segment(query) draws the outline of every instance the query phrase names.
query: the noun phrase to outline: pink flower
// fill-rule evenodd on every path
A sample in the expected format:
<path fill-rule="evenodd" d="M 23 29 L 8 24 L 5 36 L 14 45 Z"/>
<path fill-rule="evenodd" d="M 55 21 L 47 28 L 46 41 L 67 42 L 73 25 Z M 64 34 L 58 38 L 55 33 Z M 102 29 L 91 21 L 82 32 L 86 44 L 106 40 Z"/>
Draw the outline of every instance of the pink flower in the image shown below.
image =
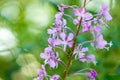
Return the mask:
<path fill-rule="evenodd" d="M 91 68 L 89 73 L 86 73 L 86 77 L 87 75 L 90 80 L 95 80 L 96 76 L 97 76 L 97 72 L 94 70 L 92 69 Z"/>
<path fill-rule="evenodd" d="M 65 10 L 63 9 L 67 9 L 71 7 L 70 6 L 62 4 L 60 5 L 58 5 L 58 9 L 62 12 Z"/>
<path fill-rule="evenodd" d="M 44 80 L 44 79 L 47 75 L 44 65 L 42 65 L 42 69 L 40 69 L 37 71 L 39 76 L 39 77 L 33 79 L 36 80 Z"/>
<path fill-rule="evenodd" d="M 112 17 L 109 13 L 109 7 L 108 7 L 103 4 L 102 5 L 102 14 L 105 18 L 107 21 L 113 20 L 112 19 Z"/>
<path fill-rule="evenodd" d="M 56 51 L 56 53 L 53 52 L 52 47 L 47 47 L 46 49 L 45 47 L 45 52 L 40 54 L 40 57 L 44 59 L 45 59 L 45 64 L 48 64 L 51 68 L 55 68 L 53 67 L 58 66 L 59 60 L 60 62 L 59 55 Z"/>
<path fill-rule="evenodd" d="M 60 37 L 62 40 L 61 41 L 61 45 L 62 43 L 64 47 L 63 50 L 66 51 L 66 48 L 67 46 L 72 47 L 73 43 L 72 38 L 73 40 L 74 35 L 71 33 L 69 33 L 68 37 L 63 31 L 60 35 Z"/>
<path fill-rule="evenodd" d="M 59 75 L 55 74 L 55 76 L 54 74 L 50 80 L 57 80 L 61 77 Z"/>
<path fill-rule="evenodd" d="M 61 44 L 61 40 L 52 38 L 49 38 L 48 41 L 51 47 L 55 48 L 57 46 L 55 45 L 60 45 Z"/>
<path fill-rule="evenodd" d="M 85 20 L 89 20 L 93 18 L 92 14 L 86 12 L 86 9 L 84 8 L 78 9 L 80 8 L 75 8 L 77 9 L 73 9 L 75 10 L 73 11 L 75 16 L 78 16 L 79 20 L 81 17 Z"/>
<path fill-rule="evenodd" d="M 104 40 L 102 35 L 101 34 L 97 36 L 96 41 L 96 46 L 98 49 L 102 49 L 107 45 L 107 41 Z"/>
<path fill-rule="evenodd" d="M 90 21 L 86 22 L 85 23 L 83 26 L 82 32 L 88 32 L 92 26 L 92 22 Z"/>

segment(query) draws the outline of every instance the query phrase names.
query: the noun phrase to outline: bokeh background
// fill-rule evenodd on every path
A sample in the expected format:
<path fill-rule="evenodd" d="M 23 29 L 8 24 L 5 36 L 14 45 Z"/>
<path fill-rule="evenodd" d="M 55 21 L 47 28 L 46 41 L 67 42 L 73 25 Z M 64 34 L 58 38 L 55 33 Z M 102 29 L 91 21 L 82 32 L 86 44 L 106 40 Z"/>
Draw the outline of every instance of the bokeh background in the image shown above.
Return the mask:
<path fill-rule="evenodd" d="M 47 39 L 49 35 L 46 32 L 48 28 L 52 26 L 52 24 L 54 21 L 54 15 L 58 12 L 57 5 L 60 4 L 74 5 L 81 6 L 83 0 L 0 0 L 0 80 L 31 80 L 35 77 L 37 76 L 37 69 L 40 68 L 43 61 L 44 60 L 40 59 L 39 54 L 44 51 L 44 49 L 48 44 Z M 87 6 L 88 11 L 90 11 L 94 13 L 99 10 L 100 10 L 100 6 L 103 2 L 108 6 L 111 8 L 110 12 L 113 18 L 112 22 L 107 23 L 109 27 L 110 28 L 105 28 L 103 31 L 104 37 L 108 42 L 112 41 L 113 42 L 113 46 L 111 47 L 109 51 L 105 50 L 95 50 L 91 48 L 90 52 L 95 54 L 97 58 L 97 65 L 95 66 L 92 64 L 85 64 L 78 62 L 80 61 L 75 61 L 71 64 L 75 64 L 70 68 L 70 73 L 72 73 L 80 69 L 87 67 L 91 67 L 97 70 L 98 74 L 97 80 L 120 80 L 120 0 L 91 0 L 91 1 Z M 64 69 L 62 66 L 59 67 L 59 69 L 51 70 L 53 69 L 47 68 L 47 71 L 51 74 L 55 73 L 56 72 L 60 74 L 62 77 Z M 69 77 L 68 80 L 87 80 L 87 78 L 83 76 L 77 75 L 79 76 Z M 78 42 L 90 39 L 89 34 L 82 35 L 82 33 L 79 37 Z M 71 20 L 70 21 L 67 17 L 68 20 L 67 25 L 71 27 L 74 31 L 76 27 L 76 26 L 73 25 Z M 64 58 L 64 53 L 59 50 L 58 50 L 62 59 L 67 60 L 66 55 Z M 68 10 L 68 11 L 65 12 L 68 14 L 72 14 L 72 12 Z"/>

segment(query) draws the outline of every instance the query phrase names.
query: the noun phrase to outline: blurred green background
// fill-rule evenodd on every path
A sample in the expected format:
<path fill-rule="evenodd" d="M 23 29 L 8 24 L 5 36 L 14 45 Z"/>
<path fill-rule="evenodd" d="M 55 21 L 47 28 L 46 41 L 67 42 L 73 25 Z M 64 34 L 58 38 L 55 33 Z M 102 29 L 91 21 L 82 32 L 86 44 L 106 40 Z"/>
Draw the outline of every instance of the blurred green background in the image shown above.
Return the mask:
<path fill-rule="evenodd" d="M 48 28 L 52 26 L 52 24 L 54 21 L 54 15 L 58 12 L 57 5 L 60 4 L 74 5 L 81 6 L 83 0 L 0 0 L 0 80 L 31 80 L 35 77 L 37 76 L 37 69 L 40 68 L 43 61 L 44 60 L 40 59 L 39 54 L 44 51 L 44 48 L 48 46 L 47 39 L 49 35 L 46 32 Z M 97 80 L 120 80 L 120 0 L 93 0 L 87 5 L 87 9 L 93 13 L 99 10 L 100 10 L 100 6 L 102 2 L 103 2 L 111 8 L 110 12 L 113 18 L 112 22 L 107 23 L 110 28 L 106 29 L 103 30 L 104 37 L 108 42 L 112 41 L 113 42 L 113 46 L 111 47 L 109 51 L 105 50 L 95 50 L 90 47 L 90 52 L 95 54 L 97 58 L 97 65 L 95 66 L 92 64 L 86 64 L 81 63 L 78 61 L 73 62 L 74 65 L 70 67 L 70 73 L 72 73 L 80 69 L 87 67 L 91 67 L 97 70 L 98 74 Z M 60 65 L 59 69 L 51 70 L 53 69 L 48 68 L 47 71 L 51 74 L 55 73 L 56 72 L 60 74 L 61 75 L 63 74 L 64 68 L 63 69 Z M 87 77 L 75 76 L 73 77 L 68 78 L 68 80 L 87 80 Z M 78 42 L 89 39 L 89 34 L 82 35 L 82 33 L 79 37 Z M 68 23 L 67 25 L 71 27 L 74 31 L 76 27 L 72 24 L 72 21 L 66 18 Z M 63 55 L 65 54 L 59 50 L 58 50 L 62 59 L 67 60 Z M 73 13 L 71 11 L 67 11 L 64 13 L 71 14 Z"/>

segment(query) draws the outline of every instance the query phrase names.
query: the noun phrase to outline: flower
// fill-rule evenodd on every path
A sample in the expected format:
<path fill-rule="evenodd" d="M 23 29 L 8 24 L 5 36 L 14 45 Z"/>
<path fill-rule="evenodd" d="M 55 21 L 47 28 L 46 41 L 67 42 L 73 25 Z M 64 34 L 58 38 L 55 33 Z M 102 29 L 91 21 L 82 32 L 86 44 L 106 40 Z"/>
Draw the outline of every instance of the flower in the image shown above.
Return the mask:
<path fill-rule="evenodd" d="M 87 76 L 89 76 L 87 77 L 91 80 L 95 80 L 96 75 L 97 77 L 97 72 L 95 70 L 91 69 L 90 68 L 90 72 L 85 74 Z"/>
<path fill-rule="evenodd" d="M 93 29 L 97 32 L 95 39 L 96 37 L 96 47 L 99 49 L 103 49 L 107 44 L 107 40 L 106 42 L 103 38 L 103 36 L 101 32 L 101 27 L 97 26 Z"/>
<path fill-rule="evenodd" d="M 62 19 L 63 13 L 60 12 L 55 15 L 56 20 L 58 20 Z"/>
<path fill-rule="evenodd" d="M 44 64 L 43 66 L 42 64 L 42 69 L 38 69 L 38 72 L 37 70 L 39 77 L 33 79 L 36 80 L 44 80 L 44 79 L 47 75 L 45 68 Z"/>
<path fill-rule="evenodd" d="M 65 10 L 63 9 L 67 9 L 71 7 L 70 6 L 62 4 L 60 5 L 58 5 L 58 9 L 62 12 Z"/>
<path fill-rule="evenodd" d="M 89 21 L 85 23 L 84 23 L 83 27 L 82 32 L 88 32 L 90 29 L 92 25 L 92 23 L 93 22 Z"/>
<path fill-rule="evenodd" d="M 97 36 L 96 41 L 96 47 L 99 49 L 103 49 L 107 44 L 107 40 L 106 42 L 103 38 L 103 35 L 101 34 Z"/>
<path fill-rule="evenodd" d="M 89 20 L 93 18 L 92 14 L 86 12 L 86 8 L 80 8 L 82 9 L 77 8 L 73 10 L 75 16 L 78 16 L 78 20 L 80 20 L 81 16 L 84 20 Z"/>
<path fill-rule="evenodd" d="M 85 62 L 85 61 L 89 63 L 92 62 L 95 66 L 96 64 L 96 60 L 95 55 L 91 54 L 87 54 L 89 55 L 82 56 L 80 59 L 80 61 Z"/>
<path fill-rule="evenodd" d="M 54 48 L 56 45 L 60 45 L 61 43 L 61 41 L 59 39 L 49 38 L 48 41 L 50 45 L 50 46 Z"/>
<path fill-rule="evenodd" d="M 48 63 L 51 68 L 55 68 L 55 65 L 57 68 L 59 61 L 60 61 L 58 52 L 57 51 L 55 56 L 55 54 L 50 54 L 50 59 L 49 57 Z"/>
<path fill-rule="evenodd" d="M 50 80 L 57 80 L 61 77 L 59 75 L 55 74 L 55 76 L 54 74 Z"/>
<path fill-rule="evenodd" d="M 58 62 L 60 61 L 58 52 L 56 52 L 56 54 L 53 52 L 52 47 L 47 47 L 45 50 L 45 52 L 40 54 L 40 57 L 44 59 L 45 59 L 45 64 L 48 64 L 51 68 L 55 68 L 53 67 L 58 66 Z"/>
<path fill-rule="evenodd" d="M 112 19 L 112 17 L 109 13 L 109 7 L 108 7 L 103 4 L 102 5 L 102 14 L 105 18 L 107 21 L 113 20 Z"/>
<path fill-rule="evenodd" d="M 72 47 L 73 43 L 72 38 L 73 40 L 74 35 L 71 33 L 69 33 L 68 37 L 63 31 L 61 34 L 60 32 L 60 37 L 62 40 L 61 41 L 61 45 L 62 43 L 64 47 L 63 50 L 66 51 L 66 48 L 67 46 Z"/>
<path fill-rule="evenodd" d="M 75 25 L 79 24 L 79 20 L 78 19 L 74 19 L 73 22 Z"/>
<path fill-rule="evenodd" d="M 52 48 L 50 45 L 49 47 L 45 48 L 44 53 L 41 53 L 40 56 L 41 58 L 45 59 L 45 62 L 49 59 L 50 55 L 50 53 L 53 53 Z"/>

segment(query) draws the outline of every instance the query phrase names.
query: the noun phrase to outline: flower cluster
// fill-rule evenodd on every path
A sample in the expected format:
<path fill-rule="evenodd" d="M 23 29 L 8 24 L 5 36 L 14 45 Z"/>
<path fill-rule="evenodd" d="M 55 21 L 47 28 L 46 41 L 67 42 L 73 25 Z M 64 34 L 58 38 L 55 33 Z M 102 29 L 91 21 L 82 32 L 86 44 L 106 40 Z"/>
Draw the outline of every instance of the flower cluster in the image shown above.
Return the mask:
<path fill-rule="evenodd" d="M 79 61 L 84 62 L 90 63 L 92 62 L 95 66 L 96 62 L 96 59 L 94 54 L 90 54 L 89 52 L 89 48 L 87 47 L 83 47 L 84 44 L 89 44 L 93 47 L 96 47 L 98 49 L 108 49 L 112 45 L 110 41 L 110 43 L 106 43 L 108 42 L 104 40 L 104 39 L 101 31 L 105 24 L 107 23 L 104 23 L 113 19 L 109 13 L 109 7 L 108 7 L 103 4 L 102 5 L 102 10 L 95 14 L 94 15 L 88 12 L 87 11 L 86 7 L 79 8 L 77 7 L 65 5 L 62 4 L 58 6 L 59 12 L 55 16 L 54 28 L 51 28 L 47 30 L 47 33 L 51 36 L 48 39 L 48 43 L 49 43 L 48 47 L 46 47 L 43 53 L 40 53 L 40 56 L 43 60 L 44 58 L 44 64 L 42 65 L 42 69 L 39 69 L 38 72 L 39 77 L 38 77 L 33 80 L 45 80 L 43 79 L 47 77 L 51 80 L 56 80 L 60 79 L 60 76 L 57 74 L 56 74 L 52 76 L 48 75 L 45 68 L 48 64 L 52 69 L 57 68 L 57 67 L 62 60 L 59 58 L 59 54 L 56 50 L 56 48 L 61 48 L 65 53 L 67 49 L 67 48 L 71 48 L 75 46 L 73 46 L 74 40 L 74 38 L 78 36 L 74 35 L 73 31 L 72 31 L 69 33 L 67 33 L 67 31 L 69 28 L 67 26 L 67 20 L 62 16 L 66 16 L 72 18 L 73 22 L 74 25 L 78 26 L 80 23 L 80 19 L 82 19 L 82 24 L 80 25 L 82 28 L 82 33 L 90 32 L 93 37 L 93 40 L 86 41 L 79 43 L 78 43 L 73 52 L 73 55 L 75 55 L 74 59 L 79 59 Z M 96 75 L 97 77 L 97 72 L 94 70 L 90 68 L 90 72 L 86 73 L 85 76 L 89 76 L 87 77 L 91 80 L 95 80 Z M 73 13 L 75 18 L 67 14 L 65 14 L 64 10 L 69 9 L 69 8 L 73 9 Z"/>

